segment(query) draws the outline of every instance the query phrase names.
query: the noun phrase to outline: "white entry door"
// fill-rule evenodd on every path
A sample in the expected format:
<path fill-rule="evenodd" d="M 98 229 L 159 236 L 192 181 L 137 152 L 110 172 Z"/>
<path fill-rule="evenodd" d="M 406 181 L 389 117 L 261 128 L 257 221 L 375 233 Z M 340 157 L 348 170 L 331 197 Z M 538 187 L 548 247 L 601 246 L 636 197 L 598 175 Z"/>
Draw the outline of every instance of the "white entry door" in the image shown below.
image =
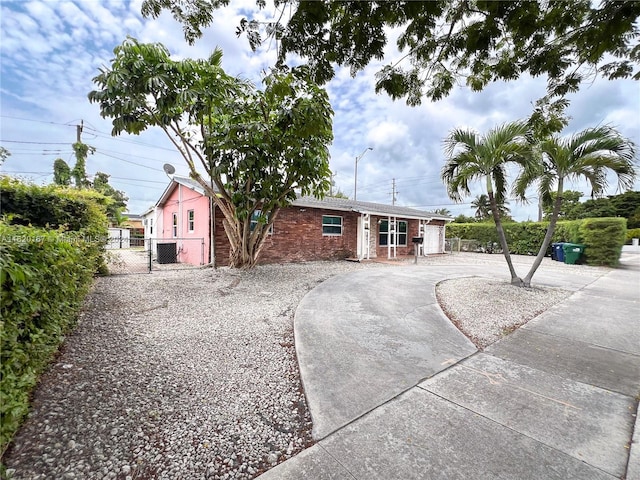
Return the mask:
<path fill-rule="evenodd" d="M 443 239 L 442 239 L 444 227 L 435 225 L 424 225 L 424 237 L 423 250 L 425 255 L 430 254 L 436 254 L 443 253 Z"/>

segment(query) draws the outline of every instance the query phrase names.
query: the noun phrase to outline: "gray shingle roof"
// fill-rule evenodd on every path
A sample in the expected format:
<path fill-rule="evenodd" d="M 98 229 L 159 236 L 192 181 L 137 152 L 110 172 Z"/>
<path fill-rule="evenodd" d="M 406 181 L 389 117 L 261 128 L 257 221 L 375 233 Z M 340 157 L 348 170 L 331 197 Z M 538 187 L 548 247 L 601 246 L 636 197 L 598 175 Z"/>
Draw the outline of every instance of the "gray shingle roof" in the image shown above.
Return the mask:
<path fill-rule="evenodd" d="M 366 213 L 381 216 L 396 216 L 405 218 L 430 219 L 453 220 L 452 217 L 407 207 L 359 201 L 341 198 L 331 197 L 326 197 L 323 199 L 318 199 L 314 197 L 305 196 L 299 197 L 293 202 L 293 206 L 313 208 L 320 208 L 343 211 L 351 211 L 361 213 Z"/>
<path fill-rule="evenodd" d="M 412 208 L 378 203 L 366 202 L 334 197 L 327 197 L 320 199 L 309 196 L 300 196 L 293 202 L 293 206 L 301 207 L 326 209 L 340 211 L 347 211 L 370 214 L 380 216 L 395 216 L 404 218 L 419 219 L 438 219 L 448 221 L 454 220 L 452 217 Z M 167 188 L 156 205 L 160 206 L 163 205 L 173 189 L 175 182 L 181 184 L 198 192 L 203 195 L 205 194 L 204 190 L 198 182 L 188 177 L 173 175 L 173 180 Z"/>

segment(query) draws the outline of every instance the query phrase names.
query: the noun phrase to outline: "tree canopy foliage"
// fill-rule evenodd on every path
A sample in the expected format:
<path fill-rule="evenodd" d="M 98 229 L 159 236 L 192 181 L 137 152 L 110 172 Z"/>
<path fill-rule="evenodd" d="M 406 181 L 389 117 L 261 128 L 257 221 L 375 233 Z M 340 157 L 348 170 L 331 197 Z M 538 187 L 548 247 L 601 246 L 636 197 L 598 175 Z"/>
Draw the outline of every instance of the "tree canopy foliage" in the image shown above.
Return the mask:
<path fill-rule="evenodd" d="M 227 75 L 221 67 L 222 52 L 218 49 L 206 60 L 187 59 L 174 61 L 165 47 L 160 44 L 144 44 L 130 37 L 114 50 L 115 55 L 110 68 L 103 68 L 93 81 L 99 88 L 89 93 L 89 100 L 99 104 L 102 116 L 112 118 L 113 136 L 125 132 L 137 134 L 148 128 L 157 127 L 163 130 L 187 163 L 191 177 L 198 181 L 223 213 L 225 230 L 231 245 L 231 266 L 250 267 L 254 265 L 278 211 L 296 198 L 296 189 L 303 195 L 323 196 L 330 187 L 329 152 L 328 147 L 332 140 L 332 111 L 327 93 L 308 79 L 308 72 L 305 67 L 291 69 L 284 67 L 273 71 L 264 78 L 264 90 L 258 90 L 250 83 Z"/>
<path fill-rule="evenodd" d="M 627 218 L 627 228 L 640 228 L 640 191 L 629 191 L 616 195 L 610 195 L 605 198 L 600 198 L 588 199 L 583 202 L 579 202 L 583 194 L 577 191 L 567 190 L 563 192 L 558 219 L 563 220 L 573 220 L 586 218 L 609 217 L 618 217 Z M 552 191 L 551 198 L 552 202 L 543 206 L 545 220 L 550 220 L 557 193 Z"/>
<path fill-rule="evenodd" d="M 72 181 L 72 172 L 68 164 L 61 158 L 57 158 L 54 162 L 53 166 L 54 182 L 56 185 L 65 186 L 70 186 Z"/>
<path fill-rule="evenodd" d="M 11 154 L 6 148 L 2 147 L 0 147 L 0 164 L 1 166 L 4 162 Z"/>
<path fill-rule="evenodd" d="M 581 82 L 597 75 L 610 79 L 623 78 L 640 79 L 640 55 L 639 30 L 640 2 L 609 0 L 540 1 L 520 0 L 496 1 L 490 0 L 374 1 L 310 1 L 274 0 L 277 14 L 274 20 L 266 23 L 250 18 L 241 20 L 237 34 L 245 34 L 254 49 L 269 37 L 279 41 L 279 61 L 284 63 L 291 54 L 307 60 L 316 83 L 324 83 L 335 75 L 334 65 L 349 67 L 353 76 L 371 62 L 385 59 L 391 30 L 401 30 L 397 40 L 398 53 L 377 73 L 376 91 L 386 91 L 393 99 L 404 98 L 410 106 L 419 104 L 424 97 L 435 101 L 447 96 L 456 84 L 463 83 L 477 92 L 496 80 L 514 80 L 525 74 L 547 77 L 549 97 L 562 98 L 566 93 L 577 90 Z M 182 24 L 186 40 L 193 43 L 212 22 L 216 10 L 229 4 L 229 0 L 143 0 L 142 15 L 157 17 L 166 9 Z M 257 7 L 264 8 L 267 0 L 256 0 Z"/>

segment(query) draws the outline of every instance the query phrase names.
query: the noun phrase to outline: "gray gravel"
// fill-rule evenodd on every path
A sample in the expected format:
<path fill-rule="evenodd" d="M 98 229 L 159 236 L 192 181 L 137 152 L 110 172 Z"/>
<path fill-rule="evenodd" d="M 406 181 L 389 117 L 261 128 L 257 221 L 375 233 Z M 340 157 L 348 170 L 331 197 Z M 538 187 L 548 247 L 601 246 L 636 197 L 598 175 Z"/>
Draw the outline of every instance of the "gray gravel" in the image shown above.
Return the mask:
<path fill-rule="evenodd" d="M 573 292 L 558 288 L 521 288 L 504 281 L 477 277 L 467 277 L 442 281 L 436 287 L 436 295 L 441 308 L 459 329 L 479 348 L 484 348 L 508 334 L 567 297 Z M 460 292 L 465 292 L 465 302 L 460 302 Z"/>
<path fill-rule="evenodd" d="M 59 358 L 46 373 L 34 395 L 32 412 L 3 460 L 15 479 L 249 479 L 311 445 L 311 422 L 300 382 L 293 341 L 292 316 L 301 298 L 317 284 L 334 275 L 364 268 L 385 268 L 381 265 L 343 262 L 314 262 L 302 264 L 263 266 L 247 272 L 223 268 L 170 271 L 98 279 L 75 332 L 67 338 Z M 548 292 L 542 297 L 534 289 L 523 296 L 502 292 L 503 282 L 469 278 L 443 282 L 438 289 L 439 295 L 460 328 L 482 345 L 523 322 L 521 317 L 504 318 L 464 309 L 469 302 L 495 309 L 495 293 L 509 294 L 511 312 L 527 307 L 527 318 L 549 307 Z M 499 255 L 461 254 L 419 260 L 424 264 L 504 262 Z M 572 266 L 594 275 L 603 274 L 585 267 Z M 553 302 L 561 300 L 569 292 L 559 291 Z M 460 292 L 464 292 L 464 305 L 460 304 Z M 488 323 L 476 319 L 487 316 Z"/>
<path fill-rule="evenodd" d="M 32 412 L 3 460 L 15 479 L 249 479 L 309 446 L 311 422 L 301 387 L 293 342 L 292 313 L 305 293 L 329 276 L 369 266 L 346 262 L 319 262 L 260 267 L 250 272 L 203 269 L 99 278 L 75 332 L 67 338 L 61 356 L 44 376 L 35 394 Z"/>
<path fill-rule="evenodd" d="M 442 309 L 452 321 L 478 348 L 483 349 L 516 329 L 563 300 L 574 292 L 565 289 L 541 287 L 536 285 L 536 276 L 534 275 L 531 288 L 521 288 L 510 284 L 505 260 L 501 254 L 492 254 L 457 253 L 453 255 L 429 257 L 423 261 L 429 264 L 499 265 L 504 266 L 505 273 L 504 278 L 465 277 L 446 280 L 436 285 L 436 296 Z M 540 268 L 546 271 L 564 270 L 579 271 L 581 276 L 600 277 L 610 269 L 583 265 L 568 265 L 545 258 Z M 535 259 L 531 256 L 513 255 L 512 260 L 518 274 L 524 276 Z"/>

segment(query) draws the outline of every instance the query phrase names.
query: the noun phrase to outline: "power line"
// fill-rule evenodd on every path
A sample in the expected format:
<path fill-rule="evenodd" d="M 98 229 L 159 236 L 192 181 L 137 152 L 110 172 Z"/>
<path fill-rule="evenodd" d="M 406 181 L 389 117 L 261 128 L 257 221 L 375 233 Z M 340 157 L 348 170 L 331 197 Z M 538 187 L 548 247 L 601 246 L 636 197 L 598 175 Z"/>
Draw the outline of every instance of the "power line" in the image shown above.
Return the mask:
<path fill-rule="evenodd" d="M 29 144 L 50 145 L 69 145 L 69 142 L 43 142 L 27 141 L 5 140 L 0 139 L 0 143 L 8 143 Z"/>
<path fill-rule="evenodd" d="M 98 150 L 96 150 L 95 154 L 99 154 L 112 158 L 131 164 L 138 166 L 156 171 L 159 171 L 159 169 L 152 167 L 146 165 L 121 158 L 103 152 Z"/>
<path fill-rule="evenodd" d="M 54 122 L 52 121 L 47 121 L 31 119 L 6 115 L 0 115 L 1 118 L 7 118 L 17 120 L 32 122 L 37 123 L 50 124 L 64 126 L 71 127 L 75 128 L 77 120 L 73 120 L 69 122 L 65 123 Z"/>
<path fill-rule="evenodd" d="M 175 151 L 175 149 L 156 145 L 138 141 L 121 138 L 116 138 L 106 132 L 103 132 L 89 125 L 85 124 L 83 127 L 85 131 L 92 131 L 94 136 L 128 143 L 135 144 L 168 151 Z M 75 120 L 65 123 L 32 119 L 5 115 L 0 115 L 1 118 L 5 118 L 24 121 L 37 123 L 57 125 L 76 128 L 76 124 L 79 120 Z M 36 142 L 23 142 L 4 140 L 0 140 L 9 143 L 24 143 L 47 144 L 66 144 L 68 143 Z"/>
<path fill-rule="evenodd" d="M 173 148 L 164 147 L 143 142 L 131 140 L 123 138 L 117 138 L 107 133 L 85 126 L 85 130 L 93 131 L 93 135 L 96 135 L 96 137 L 111 139 L 111 140 L 134 144 L 163 150 L 175 152 L 176 150 Z"/>
<path fill-rule="evenodd" d="M 166 181 L 162 182 L 161 181 L 145 180 L 142 179 L 128 178 L 111 176 L 109 177 L 113 179 L 124 180 L 130 180 L 139 182 L 152 183 L 153 183 L 165 185 L 168 183 Z"/>

